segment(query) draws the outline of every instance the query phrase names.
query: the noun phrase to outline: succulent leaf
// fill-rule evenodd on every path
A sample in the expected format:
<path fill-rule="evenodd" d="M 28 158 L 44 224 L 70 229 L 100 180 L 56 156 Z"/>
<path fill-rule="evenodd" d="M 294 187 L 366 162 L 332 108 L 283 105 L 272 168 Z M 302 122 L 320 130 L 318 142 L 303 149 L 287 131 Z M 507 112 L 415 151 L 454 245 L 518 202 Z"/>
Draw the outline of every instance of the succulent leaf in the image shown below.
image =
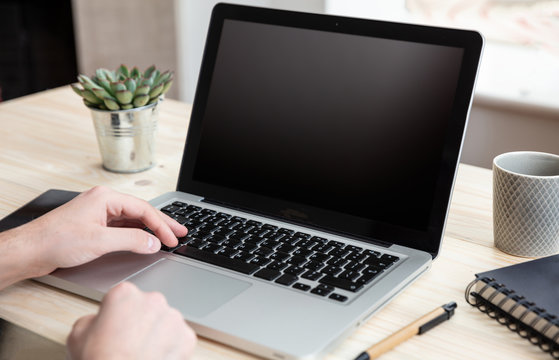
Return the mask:
<path fill-rule="evenodd" d="M 126 85 L 122 82 L 112 82 L 110 85 L 111 93 L 115 96 L 117 92 L 123 90 L 127 90 Z"/>
<path fill-rule="evenodd" d="M 149 93 L 150 98 L 156 98 L 161 94 L 164 87 L 164 84 L 161 84 L 151 89 Z"/>
<path fill-rule="evenodd" d="M 165 71 L 165 72 L 160 74 L 155 80 L 153 84 L 153 86 L 156 86 L 162 83 L 163 83 L 170 78 L 171 74 L 169 71 Z"/>
<path fill-rule="evenodd" d="M 173 82 L 173 80 L 171 79 L 169 80 L 168 81 L 164 83 L 164 86 L 161 94 L 165 94 L 170 88 Z"/>
<path fill-rule="evenodd" d="M 133 101 L 133 105 L 136 107 L 140 107 L 146 105 L 150 99 L 149 95 L 145 94 L 143 94 L 135 97 Z"/>
<path fill-rule="evenodd" d="M 79 82 L 81 83 L 83 87 L 90 90 L 91 88 L 96 87 L 97 87 L 97 84 L 94 82 L 88 77 L 84 75 L 79 75 L 78 78 Z"/>
<path fill-rule="evenodd" d="M 130 76 L 129 69 L 125 66 L 127 65 L 121 64 L 118 70 L 118 73 L 122 74 L 126 78 L 128 78 Z"/>
<path fill-rule="evenodd" d="M 105 78 L 110 82 L 114 82 L 116 80 L 116 76 L 115 76 L 114 72 L 111 71 L 107 69 L 101 69 L 105 74 Z"/>
<path fill-rule="evenodd" d="M 143 75 L 144 78 L 150 78 L 152 74 L 156 69 L 155 65 L 151 65 L 153 66 L 148 67 L 145 71 Z"/>
<path fill-rule="evenodd" d="M 106 73 L 105 74 L 105 69 L 100 68 L 96 70 L 95 75 L 97 81 L 102 80 L 107 80 Z"/>
<path fill-rule="evenodd" d="M 82 96 L 82 91 L 85 90 L 81 88 L 75 84 L 71 84 L 71 87 L 74 92 L 79 95 Z"/>
<path fill-rule="evenodd" d="M 124 89 L 126 90 L 120 90 L 115 92 L 116 99 L 117 99 L 120 104 L 130 104 L 132 100 L 133 96 L 133 93 L 128 90 Z"/>
<path fill-rule="evenodd" d="M 83 98 L 87 100 L 89 102 L 93 104 L 99 104 L 103 102 L 102 100 L 95 95 L 92 91 L 88 90 L 84 90 L 82 93 Z"/>
<path fill-rule="evenodd" d="M 130 73 L 130 77 L 135 78 L 135 79 L 139 78 L 141 74 L 140 73 L 139 69 L 135 66 L 131 71 Z"/>
<path fill-rule="evenodd" d="M 126 82 L 124 82 L 127 89 L 134 94 L 136 89 L 136 82 L 133 78 L 129 78 L 124 81 Z"/>
<path fill-rule="evenodd" d="M 104 89 L 99 87 L 97 88 L 92 88 L 92 90 L 91 90 L 95 95 L 97 97 L 100 99 L 109 98 L 115 100 L 113 96 Z"/>
<path fill-rule="evenodd" d="M 152 83 L 156 81 L 155 80 L 159 77 L 160 73 L 160 71 L 156 69 L 156 70 L 151 73 L 150 78 L 152 82 Z"/>
<path fill-rule="evenodd" d="M 136 97 L 138 95 L 145 95 L 149 94 L 150 88 L 150 86 L 148 85 L 142 85 L 138 87 L 137 86 L 135 93 Z"/>
<path fill-rule="evenodd" d="M 99 79 L 97 83 L 105 90 L 110 94 L 112 94 L 111 86 L 109 81 L 105 79 Z"/>
<path fill-rule="evenodd" d="M 141 84 L 142 86 L 146 85 L 150 87 L 153 85 L 153 80 L 150 78 L 145 78 L 141 80 Z"/>
<path fill-rule="evenodd" d="M 88 107 L 96 107 L 96 105 L 92 103 L 91 103 L 87 100 L 84 98 L 83 99 L 84 104 Z"/>
<path fill-rule="evenodd" d="M 149 102 L 148 101 L 148 105 L 150 105 L 158 101 L 159 99 L 159 97 L 154 97 L 156 98 L 151 98 Z"/>
<path fill-rule="evenodd" d="M 134 105 L 132 104 L 123 104 L 122 106 L 121 104 L 121 109 L 126 110 L 128 110 L 134 108 Z"/>
<path fill-rule="evenodd" d="M 119 110 L 120 108 L 119 104 L 112 98 L 108 97 L 105 97 L 104 99 L 104 103 L 108 110 Z"/>

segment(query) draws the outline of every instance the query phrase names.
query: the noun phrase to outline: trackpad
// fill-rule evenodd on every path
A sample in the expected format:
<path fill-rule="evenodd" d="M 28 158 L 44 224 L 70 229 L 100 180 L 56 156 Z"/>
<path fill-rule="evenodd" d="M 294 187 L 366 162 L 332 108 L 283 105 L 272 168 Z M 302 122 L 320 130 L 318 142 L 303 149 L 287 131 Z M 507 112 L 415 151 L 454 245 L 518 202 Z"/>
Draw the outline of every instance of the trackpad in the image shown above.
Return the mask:
<path fill-rule="evenodd" d="M 169 304 L 179 310 L 186 318 L 193 317 L 203 317 L 216 309 L 250 287 L 251 283 L 205 270 L 169 259 L 164 259 L 126 280 L 136 284 L 142 291 L 158 291 L 164 294 Z"/>

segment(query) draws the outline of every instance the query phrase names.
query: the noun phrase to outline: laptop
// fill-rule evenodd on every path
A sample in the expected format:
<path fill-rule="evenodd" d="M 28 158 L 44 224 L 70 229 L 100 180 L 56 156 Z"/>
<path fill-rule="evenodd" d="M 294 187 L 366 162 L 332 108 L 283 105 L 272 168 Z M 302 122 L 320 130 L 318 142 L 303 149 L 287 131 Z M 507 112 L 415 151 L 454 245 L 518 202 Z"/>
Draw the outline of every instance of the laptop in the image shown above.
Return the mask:
<path fill-rule="evenodd" d="M 77 268 L 59 269 L 39 281 L 97 300 L 118 282 L 130 281 L 145 291 L 160 291 L 200 335 L 270 359 L 300 359 L 321 358 L 427 270 L 439 252 L 483 44 L 478 32 L 223 4 L 213 9 L 176 190 L 153 199 L 151 203 L 190 228 L 178 248 L 165 248 L 155 255 L 113 253 Z"/>

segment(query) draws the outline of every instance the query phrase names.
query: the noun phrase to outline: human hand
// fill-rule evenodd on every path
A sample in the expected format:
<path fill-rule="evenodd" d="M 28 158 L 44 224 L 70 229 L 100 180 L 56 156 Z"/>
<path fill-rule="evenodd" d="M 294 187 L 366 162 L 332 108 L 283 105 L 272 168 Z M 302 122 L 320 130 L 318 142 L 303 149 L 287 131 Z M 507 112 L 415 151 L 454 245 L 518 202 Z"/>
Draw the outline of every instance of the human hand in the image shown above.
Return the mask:
<path fill-rule="evenodd" d="M 196 336 L 192 329 L 187 326 L 179 312 L 168 305 L 164 297 L 159 293 L 143 293 L 133 284 L 125 282 L 114 287 L 103 297 L 98 315 L 91 315 L 80 318 L 75 324 L 67 340 L 67 349 L 69 358 L 73 360 L 86 359 L 163 359 L 170 360 L 187 358 L 192 352 L 196 343 Z"/>
<path fill-rule="evenodd" d="M 95 187 L 79 195 L 74 199 L 58 208 L 19 228 L 20 235 L 28 242 L 26 251 L 30 254 L 29 266 L 33 267 L 32 276 L 45 275 L 60 267 L 70 267 L 80 265 L 113 251 L 130 251 L 146 254 L 158 252 L 161 242 L 169 246 L 176 246 L 178 237 L 186 236 L 187 229 L 143 200 L 111 190 L 105 187 Z M 150 228 L 156 236 L 142 230 L 144 226 Z"/>

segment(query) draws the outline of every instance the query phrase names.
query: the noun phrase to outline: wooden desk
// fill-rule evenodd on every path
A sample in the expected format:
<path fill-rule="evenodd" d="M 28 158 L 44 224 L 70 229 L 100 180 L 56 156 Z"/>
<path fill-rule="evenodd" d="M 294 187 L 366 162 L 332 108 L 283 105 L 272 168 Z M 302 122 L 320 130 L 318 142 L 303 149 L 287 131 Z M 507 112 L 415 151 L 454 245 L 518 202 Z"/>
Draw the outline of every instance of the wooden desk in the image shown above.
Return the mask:
<path fill-rule="evenodd" d="M 441 252 L 429 271 L 359 329 L 331 354 L 326 359 L 351 359 L 369 346 L 436 307 L 453 300 L 459 304 L 456 314 L 452 319 L 424 335 L 415 337 L 385 355 L 384 359 L 550 359 L 548 355 L 469 305 L 464 301 L 464 290 L 476 273 L 526 260 L 502 253 L 493 247 L 491 213 L 491 174 L 489 170 L 461 164 Z M 54 188 L 82 191 L 100 183 L 148 200 L 163 192 L 174 190 L 186 135 L 190 105 L 167 99 L 162 105 L 157 140 L 157 165 L 148 171 L 136 174 L 115 174 L 103 170 L 89 111 L 68 86 L 6 102 L 0 104 L 0 218 L 6 215 L 47 189 Z M 96 312 L 98 306 L 95 302 L 31 281 L 25 281 L 0 291 L 0 316 L 63 344 L 74 321 L 83 315 Z M 195 354 L 195 359 L 247 359 L 253 356 L 202 338 Z"/>

